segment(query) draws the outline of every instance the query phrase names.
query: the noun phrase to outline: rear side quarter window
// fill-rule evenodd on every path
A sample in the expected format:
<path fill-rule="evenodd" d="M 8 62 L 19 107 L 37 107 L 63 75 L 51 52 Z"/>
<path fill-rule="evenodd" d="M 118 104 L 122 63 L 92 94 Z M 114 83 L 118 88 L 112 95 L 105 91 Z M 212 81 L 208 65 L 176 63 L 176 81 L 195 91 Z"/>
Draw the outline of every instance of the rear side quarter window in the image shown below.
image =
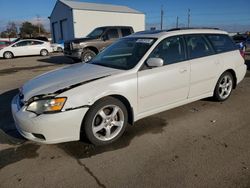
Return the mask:
<path fill-rule="evenodd" d="M 123 37 L 130 35 L 132 33 L 130 28 L 121 28 L 121 32 Z"/>
<path fill-rule="evenodd" d="M 209 40 L 213 46 L 216 52 L 219 53 L 227 52 L 232 51 L 237 49 L 236 45 L 235 44 L 232 40 L 228 35 L 218 34 L 210 34 L 206 35 Z"/>

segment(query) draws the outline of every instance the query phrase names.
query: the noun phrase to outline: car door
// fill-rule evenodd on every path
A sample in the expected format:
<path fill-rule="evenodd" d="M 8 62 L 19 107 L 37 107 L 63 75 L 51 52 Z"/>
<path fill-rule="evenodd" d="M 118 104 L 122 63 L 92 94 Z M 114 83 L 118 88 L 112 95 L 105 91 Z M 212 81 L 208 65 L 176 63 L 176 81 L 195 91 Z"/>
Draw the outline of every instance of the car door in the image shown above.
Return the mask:
<path fill-rule="evenodd" d="M 187 100 L 189 88 L 190 69 L 190 65 L 186 58 L 186 54 L 184 44 L 184 38 L 181 36 L 177 36 L 173 37 L 167 38 L 160 42 L 148 58 L 161 58 L 164 62 L 164 66 L 150 69 L 148 68 L 144 68 L 138 72 L 138 109 L 139 113 L 144 113 L 149 111 L 153 111 L 181 101 Z"/>
<path fill-rule="evenodd" d="M 28 47 L 29 43 L 29 41 L 20 41 L 16 43 L 11 46 L 11 50 L 15 57 L 16 56 L 23 56 L 27 55 L 27 54 L 29 51 Z"/>
<path fill-rule="evenodd" d="M 190 85 L 189 98 L 199 97 L 200 96 L 213 92 L 218 73 L 220 66 L 220 61 L 219 57 L 215 53 L 212 47 L 208 41 L 203 35 L 199 35 L 195 34 L 196 35 L 189 35 L 185 36 L 186 41 L 188 50 L 188 57 L 190 61 L 191 70 Z"/>

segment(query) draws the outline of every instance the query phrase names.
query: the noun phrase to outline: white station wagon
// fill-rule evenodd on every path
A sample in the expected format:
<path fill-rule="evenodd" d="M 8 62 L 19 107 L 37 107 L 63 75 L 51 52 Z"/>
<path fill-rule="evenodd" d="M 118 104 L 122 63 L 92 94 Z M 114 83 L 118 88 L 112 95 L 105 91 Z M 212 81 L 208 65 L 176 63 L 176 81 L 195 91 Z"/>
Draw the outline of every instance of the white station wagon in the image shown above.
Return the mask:
<path fill-rule="evenodd" d="M 123 133 L 127 125 L 145 117 L 198 100 L 212 96 L 218 101 L 223 101 L 229 98 L 232 91 L 244 77 L 246 73 L 246 66 L 243 58 L 226 32 L 214 29 L 175 29 L 177 30 L 162 31 L 140 32 L 121 39 L 96 56 L 91 62 L 83 64 L 77 64 L 46 73 L 29 81 L 21 87 L 20 92 L 12 101 L 12 112 L 18 131 L 26 138 L 35 141 L 45 143 L 58 143 L 79 140 L 82 132 L 94 145 L 101 145 L 108 144 L 118 139 Z"/>

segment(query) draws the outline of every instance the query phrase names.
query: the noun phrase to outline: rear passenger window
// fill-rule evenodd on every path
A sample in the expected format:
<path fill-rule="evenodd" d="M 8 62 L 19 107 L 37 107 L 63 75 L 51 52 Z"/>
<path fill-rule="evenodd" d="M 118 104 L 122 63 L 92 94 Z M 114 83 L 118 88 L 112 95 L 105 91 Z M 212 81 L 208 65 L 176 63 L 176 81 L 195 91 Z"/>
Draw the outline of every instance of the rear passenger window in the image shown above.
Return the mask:
<path fill-rule="evenodd" d="M 163 59 L 165 65 L 176 63 L 183 61 L 186 59 L 185 54 L 184 45 L 184 41 L 183 37 L 179 36 L 175 36 L 177 37 L 172 37 L 165 39 L 161 42 L 159 44 L 153 51 L 149 57 L 152 58 L 159 58 Z"/>
<path fill-rule="evenodd" d="M 109 39 L 112 39 L 119 38 L 118 30 L 116 29 L 110 29 L 109 31 L 108 29 L 107 35 Z"/>
<path fill-rule="evenodd" d="M 197 58 L 204 57 L 210 55 L 212 55 L 214 53 L 213 50 L 202 35 L 188 35 L 190 36 L 186 36 L 188 52 L 189 56 L 189 58 L 194 59 L 192 58 Z"/>
<path fill-rule="evenodd" d="M 42 45 L 44 42 L 37 41 L 33 41 L 32 45 Z"/>
<path fill-rule="evenodd" d="M 219 53 L 231 51 L 236 49 L 236 47 L 232 40 L 228 37 L 230 36 L 224 35 L 218 35 L 212 34 L 214 35 L 207 35 L 207 37 L 208 37 L 217 53 Z"/>
<path fill-rule="evenodd" d="M 121 29 L 122 35 L 123 37 L 127 36 L 131 34 L 131 32 L 129 28 L 123 28 Z"/>

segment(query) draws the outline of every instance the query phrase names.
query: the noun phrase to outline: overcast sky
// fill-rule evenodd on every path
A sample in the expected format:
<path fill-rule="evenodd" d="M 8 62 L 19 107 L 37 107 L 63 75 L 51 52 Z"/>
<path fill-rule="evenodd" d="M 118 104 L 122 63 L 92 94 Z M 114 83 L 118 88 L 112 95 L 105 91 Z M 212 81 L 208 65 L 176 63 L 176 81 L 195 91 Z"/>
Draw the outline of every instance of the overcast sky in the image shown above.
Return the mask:
<path fill-rule="evenodd" d="M 250 0 L 177 0 L 88 0 L 84 2 L 106 3 L 120 5 L 125 5 L 138 10 L 146 14 L 146 24 L 147 28 L 154 27 L 159 27 L 160 23 L 160 9 L 163 5 L 164 15 L 164 28 L 173 28 L 176 24 L 176 17 L 179 16 L 179 24 L 184 27 L 187 26 L 187 14 L 189 8 L 191 11 L 191 26 L 218 27 L 230 31 L 235 31 L 233 32 L 250 30 Z M 4 30 L 8 21 L 13 21 L 20 23 L 25 20 L 37 23 L 37 16 L 47 29 L 49 29 L 49 22 L 48 18 L 57 0 L 0 0 L 0 8 L 1 12 L 0 17 L 0 30 Z"/>

